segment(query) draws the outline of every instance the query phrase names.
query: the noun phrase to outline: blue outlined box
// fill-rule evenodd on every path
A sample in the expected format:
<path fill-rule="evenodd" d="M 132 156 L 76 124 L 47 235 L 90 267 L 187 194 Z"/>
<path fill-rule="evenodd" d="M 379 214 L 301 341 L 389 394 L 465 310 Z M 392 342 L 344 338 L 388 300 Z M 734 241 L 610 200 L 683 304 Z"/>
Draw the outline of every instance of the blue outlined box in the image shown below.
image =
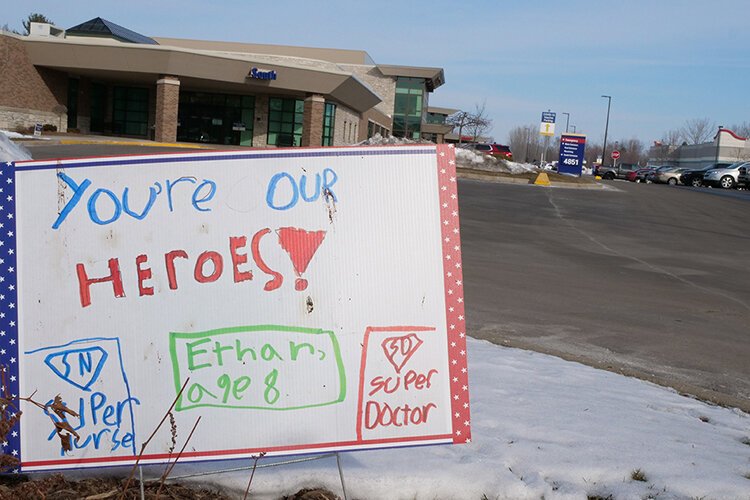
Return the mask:
<path fill-rule="evenodd" d="M 33 372 L 42 374 L 44 397 L 53 398 L 58 393 L 67 407 L 78 413 L 78 417 L 68 416 L 67 421 L 80 437 L 71 439 L 72 451 L 66 452 L 62 449 L 52 422 L 60 418 L 50 411 L 47 415 L 49 431 L 46 440 L 50 447 L 58 448 L 61 457 L 69 458 L 78 457 L 82 458 L 103 451 L 112 455 L 136 455 L 136 440 L 134 418 L 134 409 L 141 402 L 131 394 L 121 355 L 119 338 L 92 338 L 73 341 L 66 344 L 46 347 L 26 352 L 25 362 L 33 366 Z"/>

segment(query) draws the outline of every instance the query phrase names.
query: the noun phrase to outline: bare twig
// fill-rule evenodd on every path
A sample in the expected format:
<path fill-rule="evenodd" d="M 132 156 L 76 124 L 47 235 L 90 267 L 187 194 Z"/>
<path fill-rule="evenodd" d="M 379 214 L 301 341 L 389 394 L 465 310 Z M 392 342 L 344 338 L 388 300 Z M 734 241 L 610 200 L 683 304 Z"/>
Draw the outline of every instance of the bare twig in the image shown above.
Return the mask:
<path fill-rule="evenodd" d="M 267 452 L 262 452 L 258 455 L 253 457 L 254 461 L 253 466 L 247 487 L 244 495 L 243 500 L 247 500 L 247 498 L 257 466 L 258 461 L 267 454 L 265 453 Z"/>
<path fill-rule="evenodd" d="M 62 448 L 66 451 L 72 451 L 71 435 L 78 439 L 81 437 L 70 424 L 67 420 L 67 414 L 79 418 L 79 414 L 65 406 L 60 395 L 56 395 L 51 404 L 42 404 L 32 399 L 37 391 L 34 391 L 30 396 L 17 399 L 28 402 L 43 410 L 51 419 L 55 427 L 55 431 L 60 439 Z M 49 409 L 57 416 L 59 420 L 57 420 L 49 413 Z"/>
<path fill-rule="evenodd" d="M 160 493 L 167 478 L 177 463 L 188 444 L 200 421 L 202 417 L 200 415 L 196 421 L 182 448 L 181 449 L 175 459 L 165 471 L 161 478 L 159 487 L 156 496 L 158 500 Z"/>
<path fill-rule="evenodd" d="M 119 498 L 124 499 L 126 493 L 132 481 L 139 463 L 144 453 L 146 448 L 170 414 L 184 391 L 191 378 L 188 377 L 178 392 L 169 408 L 157 426 L 147 440 L 142 443 L 140 451 L 133 466 Z"/>

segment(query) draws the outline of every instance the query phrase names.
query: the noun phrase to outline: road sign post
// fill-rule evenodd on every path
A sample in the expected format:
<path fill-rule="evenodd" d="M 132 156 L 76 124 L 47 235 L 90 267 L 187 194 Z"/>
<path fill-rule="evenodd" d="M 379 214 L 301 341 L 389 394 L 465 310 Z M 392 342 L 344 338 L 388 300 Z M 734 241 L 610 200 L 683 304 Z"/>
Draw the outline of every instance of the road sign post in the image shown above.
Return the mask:
<path fill-rule="evenodd" d="M 616 167 L 617 161 L 620 157 L 620 151 L 618 150 L 613 150 L 611 154 L 611 158 L 613 159 L 613 167 Z"/>

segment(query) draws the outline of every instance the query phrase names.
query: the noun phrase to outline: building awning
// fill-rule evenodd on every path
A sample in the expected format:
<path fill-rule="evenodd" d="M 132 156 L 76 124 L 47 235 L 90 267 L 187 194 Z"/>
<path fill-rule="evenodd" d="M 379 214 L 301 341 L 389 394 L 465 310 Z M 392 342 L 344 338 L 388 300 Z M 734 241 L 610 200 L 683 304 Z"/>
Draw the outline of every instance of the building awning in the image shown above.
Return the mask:
<path fill-rule="evenodd" d="M 179 77 L 182 87 L 233 93 L 274 93 L 298 95 L 319 94 L 329 97 L 358 112 L 363 112 L 373 107 L 382 100 L 376 93 L 352 74 L 331 67 L 322 69 L 253 54 L 235 54 L 206 51 L 197 51 L 160 45 L 98 43 L 94 41 L 27 38 L 24 42 L 29 59 L 33 65 L 93 78 L 133 84 L 152 85 L 164 74 Z M 249 77 L 253 68 L 262 71 L 276 71 L 276 79 L 259 79 Z"/>
<path fill-rule="evenodd" d="M 377 68 L 386 76 L 420 78 L 425 80 L 428 92 L 432 92 L 437 88 L 445 83 L 444 73 L 442 68 L 389 65 L 377 64 Z"/>

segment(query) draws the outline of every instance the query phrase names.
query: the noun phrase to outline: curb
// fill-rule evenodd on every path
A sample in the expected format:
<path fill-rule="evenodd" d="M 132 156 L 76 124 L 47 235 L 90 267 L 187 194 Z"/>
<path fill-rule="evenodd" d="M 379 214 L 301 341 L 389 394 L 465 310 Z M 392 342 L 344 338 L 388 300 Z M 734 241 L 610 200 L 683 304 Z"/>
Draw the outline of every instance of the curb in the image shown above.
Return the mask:
<path fill-rule="evenodd" d="M 168 143 L 149 141 L 128 141 L 106 140 L 67 139 L 63 139 L 53 142 L 63 145 L 88 145 L 92 144 L 111 145 L 141 146 L 152 147 L 168 147 L 190 149 L 212 149 L 209 147 L 201 145 L 182 143 Z"/>
<path fill-rule="evenodd" d="M 524 178 L 517 178 L 494 175 L 492 173 L 478 172 L 468 172 L 464 171 L 457 174 L 458 178 L 496 183 L 515 184 L 519 184 L 543 187 L 556 188 L 579 189 L 592 189 L 607 190 L 611 188 L 600 183 L 589 183 L 583 184 L 551 181 L 546 185 L 535 184 L 533 179 L 531 180 Z"/>

